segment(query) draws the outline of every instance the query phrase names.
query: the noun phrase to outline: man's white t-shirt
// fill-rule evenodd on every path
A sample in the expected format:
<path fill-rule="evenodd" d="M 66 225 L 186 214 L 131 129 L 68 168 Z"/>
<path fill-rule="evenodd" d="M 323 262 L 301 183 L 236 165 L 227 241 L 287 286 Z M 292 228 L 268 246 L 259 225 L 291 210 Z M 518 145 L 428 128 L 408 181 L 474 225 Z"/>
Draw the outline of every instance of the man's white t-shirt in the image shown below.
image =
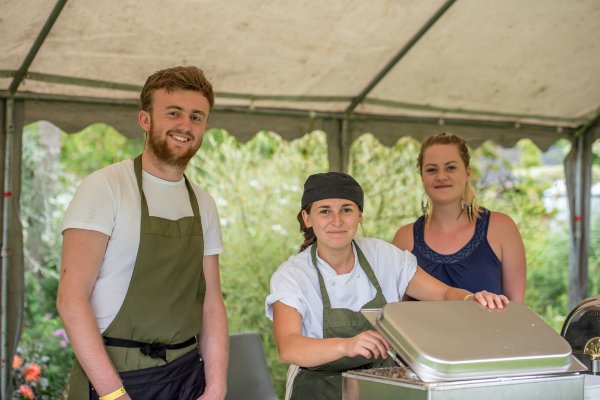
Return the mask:
<path fill-rule="evenodd" d="M 110 237 L 103 262 L 93 289 L 90 299 L 101 333 L 107 328 L 118 312 L 126 295 L 133 271 L 138 250 L 140 237 L 141 201 L 133 164 L 133 160 L 125 160 L 106 167 L 91 174 L 83 180 L 65 214 L 63 222 L 62 230 L 73 228 L 97 231 L 105 234 Z M 150 215 L 172 220 L 176 220 L 193 214 L 184 178 L 177 182 L 172 182 L 159 179 L 144 171 L 142 175 L 142 185 L 147 201 Z M 214 199 L 206 192 L 197 186 L 192 184 L 199 205 L 204 239 L 204 256 L 219 254 L 223 252 L 223 248 L 219 218 Z"/>
<path fill-rule="evenodd" d="M 297 310 L 302 315 L 302 335 L 308 337 L 323 338 L 323 306 L 317 272 L 313 266 L 310 247 L 291 257 L 278 268 L 271 278 L 271 292 L 265 300 L 266 317 L 273 319 L 273 304 L 279 301 Z M 416 271 L 417 264 L 414 255 L 380 239 L 368 238 L 356 238 L 355 242 L 362 251 L 374 272 L 387 303 L 401 301 L 409 283 Z M 356 249 L 352 246 L 355 253 L 355 266 L 351 272 L 340 275 L 326 262 L 317 256 L 317 265 L 323 278 L 332 308 L 345 308 L 358 311 L 376 296 L 376 290 L 365 273 L 356 256 Z"/>

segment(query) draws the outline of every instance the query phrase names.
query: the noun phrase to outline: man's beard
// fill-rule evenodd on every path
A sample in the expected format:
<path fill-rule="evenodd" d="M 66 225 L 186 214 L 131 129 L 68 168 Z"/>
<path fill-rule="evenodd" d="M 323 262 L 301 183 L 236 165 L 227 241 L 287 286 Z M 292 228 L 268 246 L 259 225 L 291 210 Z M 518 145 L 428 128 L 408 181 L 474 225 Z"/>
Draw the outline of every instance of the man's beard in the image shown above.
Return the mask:
<path fill-rule="evenodd" d="M 157 159 L 170 166 L 185 169 L 189 161 L 197 152 L 200 146 L 201 142 L 196 146 L 192 146 L 184 153 L 179 153 L 172 150 L 167 143 L 168 138 L 165 136 L 163 139 L 158 133 L 154 132 L 154 127 L 151 120 L 150 125 L 148 146 Z M 185 132 L 182 130 L 168 130 L 166 135 L 177 132 Z"/>

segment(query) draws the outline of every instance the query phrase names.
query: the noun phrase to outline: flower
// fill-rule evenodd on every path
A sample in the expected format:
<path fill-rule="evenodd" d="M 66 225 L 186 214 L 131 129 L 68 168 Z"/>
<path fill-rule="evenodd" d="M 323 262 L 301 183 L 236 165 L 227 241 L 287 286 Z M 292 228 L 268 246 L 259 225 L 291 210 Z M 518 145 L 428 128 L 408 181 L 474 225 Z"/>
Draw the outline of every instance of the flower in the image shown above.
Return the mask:
<path fill-rule="evenodd" d="M 56 329 L 54 332 L 54 336 L 62 339 L 59 343 L 59 345 L 64 349 L 69 342 L 69 340 L 66 332 L 65 329 L 59 328 L 61 329 Z"/>
<path fill-rule="evenodd" d="M 19 391 L 23 397 L 30 399 L 34 399 L 34 394 L 32 389 L 27 385 L 20 385 L 19 390 Z"/>
<path fill-rule="evenodd" d="M 35 363 L 31 363 L 26 366 L 26 367 L 23 372 L 22 375 L 27 382 L 36 382 L 39 378 L 41 374 L 41 369 L 39 365 Z"/>
<path fill-rule="evenodd" d="M 57 337 L 61 337 L 66 336 L 66 332 L 63 328 L 59 328 L 54 331 L 54 336 Z"/>
<path fill-rule="evenodd" d="M 20 357 L 16 355 L 15 355 L 13 359 L 12 366 L 12 368 L 16 370 L 17 369 L 21 367 L 23 363 L 23 359 Z"/>

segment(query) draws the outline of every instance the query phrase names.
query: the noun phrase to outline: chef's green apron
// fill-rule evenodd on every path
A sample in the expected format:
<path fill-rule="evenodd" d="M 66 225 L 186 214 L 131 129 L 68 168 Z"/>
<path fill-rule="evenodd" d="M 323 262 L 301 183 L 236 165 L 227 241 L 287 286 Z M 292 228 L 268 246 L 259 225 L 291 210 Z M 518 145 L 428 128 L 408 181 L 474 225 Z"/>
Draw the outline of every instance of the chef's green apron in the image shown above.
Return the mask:
<path fill-rule="evenodd" d="M 197 199 L 189 182 L 185 176 L 185 182 L 194 215 L 176 220 L 169 220 L 149 215 L 148 206 L 142 187 L 142 163 L 141 155 L 134 160 L 134 168 L 141 199 L 141 223 L 139 247 L 133 273 L 123 304 L 112 322 L 103 333 L 104 340 L 111 338 L 148 344 L 146 353 L 153 353 L 155 344 L 167 345 L 166 349 L 162 345 L 162 355 L 145 355 L 139 347 L 130 348 L 107 345 L 106 349 L 114 366 L 120 374 L 128 391 L 126 373 L 134 375 L 139 370 L 150 372 L 182 362 L 184 354 L 193 364 L 201 363 L 194 337 L 200 334 L 205 290 L 203 267 L 204 248 L 202 226 Z M 90 385 L 79 363 L 76 359 L 70 378 L 69 399 L 79 400 L 90 398 Z M 171 344 L 185 345 L 186 347 L 169 350 Z M 158 394 L 151 398 L 163 397 Z"/>
<path fill-rule="evenodd" d="M 372 368 L 395 365 L 389 356 L 387 359 L 368 359 L 362 356 L 346 357 L 311 368 L 301 368 L 293 382 L 291 400 L 340 400 L 342 396 L 342 372 L 355 369 Z M 345 308 L 331 308 L 330 301 L 323 278 L 317 267 L 317 245 L 312 245 L 311 251 L 312 261 L 318 275 L 323 305 L 323 338 L 350 338 L 364 331 L 373 330 L 372 326 L 362 314 Z M 376 297 L 362 307 L 364 308 L 380 308 L 387 304 L 380 285 L 368 261 L 356 243 L 354 243 L 359 262 L 370 282 L 376 289 Z"/>

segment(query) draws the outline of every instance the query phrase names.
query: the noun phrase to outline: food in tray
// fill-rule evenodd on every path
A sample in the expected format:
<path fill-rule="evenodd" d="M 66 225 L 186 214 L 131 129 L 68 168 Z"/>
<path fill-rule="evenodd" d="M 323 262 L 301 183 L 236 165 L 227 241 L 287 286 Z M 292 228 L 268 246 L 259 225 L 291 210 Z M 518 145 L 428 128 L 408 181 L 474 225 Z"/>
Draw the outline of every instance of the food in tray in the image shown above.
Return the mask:
<path fill-rule="evenodd" d="M 399 367 L 389 367 L 361 370 L 353 371 L 359 374 L 388 378 L 408 380 L 416 382 L 420 380 L 416 375 L 410 368 L 398 366 Z"/>

